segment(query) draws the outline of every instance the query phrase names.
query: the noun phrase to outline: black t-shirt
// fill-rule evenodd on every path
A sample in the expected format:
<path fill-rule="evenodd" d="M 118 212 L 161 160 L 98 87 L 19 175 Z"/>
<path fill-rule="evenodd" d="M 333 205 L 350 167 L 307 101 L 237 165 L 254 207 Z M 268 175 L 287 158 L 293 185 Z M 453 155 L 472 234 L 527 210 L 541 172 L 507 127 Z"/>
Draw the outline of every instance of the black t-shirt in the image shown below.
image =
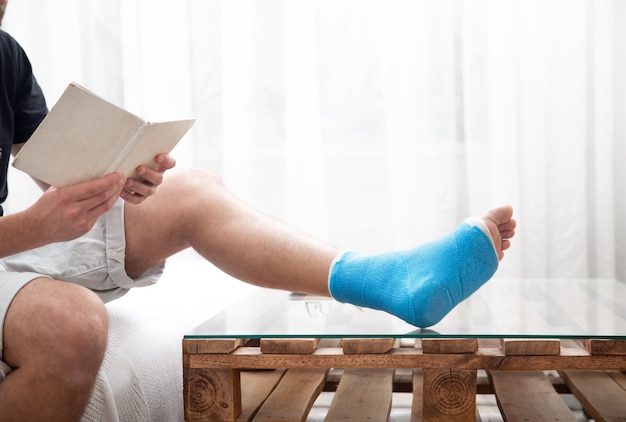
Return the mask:
<path fill-rule="evenodd" d="M 21 47 L 9 34 L 0 29 L 0 215 L 2 215 L 2 204 L 8 195 L 7 174 L 12 144 L 25 143 L 48 112 L 44 96 L 32 72 L 30 61 Z"/>

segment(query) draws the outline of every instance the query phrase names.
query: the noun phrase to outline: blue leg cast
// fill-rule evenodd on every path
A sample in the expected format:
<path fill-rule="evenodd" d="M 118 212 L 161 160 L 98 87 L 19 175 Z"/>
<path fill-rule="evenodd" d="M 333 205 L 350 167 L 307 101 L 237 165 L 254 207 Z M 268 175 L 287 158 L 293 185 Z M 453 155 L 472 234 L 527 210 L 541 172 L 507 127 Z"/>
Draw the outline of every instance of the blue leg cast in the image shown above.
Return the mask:
<path fill-rule="evenodd" d="M 372 255 L 349 252 L 341 254 L 330 269 L 329 286 L 331 294 L 336 300 L 360 306 L 386 311 L 418 327 L 427 327 L 436 324 L 458 304 L 467 298 L 492 277 L 498 266 L 498 259 L 491 241 L 480 228 L 462 222 L 453 233 L 410 250 Z"/>

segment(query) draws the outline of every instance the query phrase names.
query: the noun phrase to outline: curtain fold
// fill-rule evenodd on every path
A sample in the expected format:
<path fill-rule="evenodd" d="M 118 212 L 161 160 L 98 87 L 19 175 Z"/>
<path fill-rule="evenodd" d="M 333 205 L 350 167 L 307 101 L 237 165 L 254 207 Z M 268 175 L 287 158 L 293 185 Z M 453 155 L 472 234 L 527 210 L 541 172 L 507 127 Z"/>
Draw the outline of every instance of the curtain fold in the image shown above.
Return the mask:
<path fill-rule="evenodd" d="M 449 231 L 463 218 L 504 202 L 514 205 L 520 229 L 498 275 L 512 277 L 626 277 L 626 140 L 625 114 L 626 6 L 620 0 L 444 0 L 440 1 L 378 0 L 189 0 L 172 3 L 159 0 L 58 0 L 22 0 L 9 3 L 4 29 L 14 35 L 27 51 L 51 106 L 70 80 L 76 81 L 149 120 L 197 117 L 196 127 L 174 152 L 180 167 L 200 166 L 217 172 L 237 195 L 257 208 L 339 247 L 373 251 L 409 247 Z M 25 178 L 12 170 L 13 184 L 7 211 L 19 210 L 37 197 Z"/>

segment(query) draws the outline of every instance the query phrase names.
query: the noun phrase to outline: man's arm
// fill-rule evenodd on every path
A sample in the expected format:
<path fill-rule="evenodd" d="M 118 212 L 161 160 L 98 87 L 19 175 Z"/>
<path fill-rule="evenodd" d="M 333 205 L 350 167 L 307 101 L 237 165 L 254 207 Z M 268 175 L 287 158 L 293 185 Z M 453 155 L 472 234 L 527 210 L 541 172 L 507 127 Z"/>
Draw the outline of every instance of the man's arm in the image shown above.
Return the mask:
<path fill-rule="evenodd" d="M 116 173 L 88 182 L 61 188 L 49 187 L 33 205 L 23 211 L 0 218 L 0 256 L 6 256 L 51 243 L 72 240 L 88 232 L 93 226 L 98 218 L 112 207 L 122 191 L 124 183 L 123 175 Z"/>

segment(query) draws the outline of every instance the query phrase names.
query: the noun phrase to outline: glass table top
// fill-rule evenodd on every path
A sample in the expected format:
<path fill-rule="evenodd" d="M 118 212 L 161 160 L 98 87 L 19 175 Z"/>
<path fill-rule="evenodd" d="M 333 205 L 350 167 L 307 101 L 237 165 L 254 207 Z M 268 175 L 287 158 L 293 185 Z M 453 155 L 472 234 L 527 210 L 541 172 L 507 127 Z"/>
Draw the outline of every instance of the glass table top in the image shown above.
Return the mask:
<path fill-rule="evenodd" d="M 420 329 L 384 312 L 341 303 L 329 298 L 295 294 L 279 290 L 259 289 L 186 334 L 185 338 L 346 338 L 390 337 L 403 338 L 543 338 L 626 339 L 626 283 L 611 279 L 493 279 L 467 300 L 459 305 L 439 323 L 426 329 Z"/>

